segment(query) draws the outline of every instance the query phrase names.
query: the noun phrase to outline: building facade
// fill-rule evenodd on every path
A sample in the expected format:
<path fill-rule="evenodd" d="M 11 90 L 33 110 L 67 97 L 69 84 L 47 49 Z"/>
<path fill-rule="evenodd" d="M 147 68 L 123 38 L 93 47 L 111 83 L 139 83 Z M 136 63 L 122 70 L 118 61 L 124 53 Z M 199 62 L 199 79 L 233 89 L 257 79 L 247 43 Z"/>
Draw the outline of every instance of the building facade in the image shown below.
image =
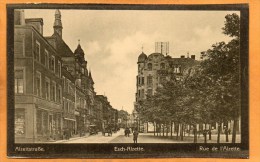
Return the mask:
<path fill-rule="evenodd" d="M 41 18 L 29 19 L 24 19 L 23 15 L 23 11 L 19 10 L 15 10 L 14 43 L 14 79 L 15 83 L 14 87 L 15 91 L 15 132 L 16 142 L 23 142 L 25 138 L 27 142 L 39 142 L 51 139 L 58 139 L 61 137 L 62 125 L 62 89 L 61 62 L 61 58 L 55 49 L 42 35 L 43 21 Z"/>
<path fill-rule="evenodd" d="M 101 107 L 96 108 L 95 103 L 96 93 L 94 89 L 94 83 L 91 72 L 87 68 L 87 62 L 85 58 L 85 54 L 79 42 L 79 44 L 73 53 L 62 37 L 63 28 L 61 18 L 61 14 L 59 10 L 55 11 L 53 30 L 53 35 L 46 37 L 43 36 L 43 19 L 39 18 L 25 19 L 23 10 L 15 10 L 14 23 L 14 80 L 15 102 L 15 142 L 43 142 L 63 139 L 65 131 L 69 132 L 70 136 L 77 136 L 86 135 L 89 131 L 89 125 L 101 122 L 105 116 L 106 121 L 111 123 L 116 121 L 116 110 L 112 108 L 108 101 L 105 108 Z"/>
<path fill-rule="evenodd" d="M 177 80 L 181 79 L 186 71 L 193 66 L 197 65 L 200 61 L 195 60 L 195 55 L 191 55 L 190 58 L 189 55 L 185 58 L 184 54 L 179 58 L 173 58 L 165 52 L 165 54 L 159 53 L 154 53 L 147 55 L 143 52 L 139 55 L 137 65 L 138 63 L 138 74 L 136 77 L 136 100 L 134 104 L 136 110 L 138 109 L 140 101 L 145 100 L 147 95 L 154 95 L 157 88 L 166 80 L 170 78 L 170 74 L 174 74 Z M 135 120 L 138 121 L 140 131 L 148 132 L 154 130 L 152 123 L 143 123 L 138 119 Z M 168 42 L 166 49 L 160 51 L 167 51 L 168 47 Z M 158 44 L 157 43 L 155 49 L 157 49 Z M 138 115 L 135 115 L 136 118 L 139 118 Z"/>

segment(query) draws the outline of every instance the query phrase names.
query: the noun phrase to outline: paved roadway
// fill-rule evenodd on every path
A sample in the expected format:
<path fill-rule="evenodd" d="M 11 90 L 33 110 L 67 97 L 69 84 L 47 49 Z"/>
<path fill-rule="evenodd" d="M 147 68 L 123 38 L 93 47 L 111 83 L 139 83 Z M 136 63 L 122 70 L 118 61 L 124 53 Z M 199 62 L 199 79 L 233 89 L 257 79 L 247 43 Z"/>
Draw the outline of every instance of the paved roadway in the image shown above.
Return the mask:
<path fill-rule="evenodd" d="M 130 137 L 125 137 L 124 134 L 124 130 L 122 129 L 116 133 L 112 133 L 114 134 L 111 136 L 103 136 L 99 131 L 99 134 L 90 136 L 73 139 L 68 140 L 56 141 L 56 143 L 133 143 L 133 136 L 134 135 L 130 134 Z M 140 133 L 138 137 L 138 143 L 193 143 L 193 136 L 188 137 L 184 137 L 184 141 L 176 140 L 174 136 L 173 139 L 162 137 L 153 136 L 153 133 L 148 133 L 150 134 L 144 133 Z M 216 135 L 212 135 L 212 140 L 207 140 L 208 143 L 216 143 L 217 136 Z M 202 136 L 198 137 L 198 143 L 202 143 L 204 142 L 204 138 Z M 225 135 L 221 135 L 221 143 L 226 143 L 225 140 Z M 237 138 L 237 142 L 240 142 L 240 135 L 238 135 Z M 231 134 L 229 137 L 229 141 L 231 142 Z"/>

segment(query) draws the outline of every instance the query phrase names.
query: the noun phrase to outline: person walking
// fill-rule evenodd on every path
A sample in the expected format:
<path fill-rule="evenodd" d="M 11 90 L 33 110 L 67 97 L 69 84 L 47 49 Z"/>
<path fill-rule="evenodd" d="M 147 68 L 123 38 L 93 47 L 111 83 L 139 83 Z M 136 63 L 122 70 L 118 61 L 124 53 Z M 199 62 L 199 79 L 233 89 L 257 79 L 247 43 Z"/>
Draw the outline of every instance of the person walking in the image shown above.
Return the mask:
<path fill-rule="evenodd" d="M 130 131 L 129 127 L 128 129 L 127 127 L 127 137 L 129 137 Z"/>
<path fill-rule="evenodd" d="M 137 143 L 138 134 L 139 134 L 137 130 L 134 130 L 133 135 L 133 139 L 134 143 Z"/>

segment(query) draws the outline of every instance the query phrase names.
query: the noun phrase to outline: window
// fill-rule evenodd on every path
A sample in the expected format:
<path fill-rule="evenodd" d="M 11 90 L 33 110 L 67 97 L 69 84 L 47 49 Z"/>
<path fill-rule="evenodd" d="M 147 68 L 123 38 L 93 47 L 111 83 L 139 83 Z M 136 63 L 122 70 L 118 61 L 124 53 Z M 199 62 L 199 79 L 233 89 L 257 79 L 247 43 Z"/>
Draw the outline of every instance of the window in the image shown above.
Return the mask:
<path fill-rule="evenodd" d="M 161 69 L 165 69 L 165 63 L 161 63 L 160 66 Z"/>
<path fill-rule="evenodd" d="M 36 78 L 35 82 L 36 90 L 35 94 L 38 96 L 41 96 L 41 73 L 37 71 L 36 74 Z"/>
<path fill-rule="evenodd" d="M 59 77 L 61 77 L 61 63 L 62 62 L 58 61 L 58 65 L 57 72 Z"/>
<path fill-rule="evenodd" d="M 50 81 L 47 77 L 45 80 L 45 93 L 46 95 L 45 96 L 47 100 L 50 100 Z"/>
<path fill-rule="evenodd" d="M 85 74 L 85 72 L 84 68 L 81 68 L 82 74 Z"/>
<path fill-rule="evenodd" d="M 174 73 L 180 73 L 181 68 L 178 66 L 174 66 Z"/>
<path fill-rule="evenodd" d="M 142 89 L 141 92 L 141 98 L 144 98 L 144 89 Z"/>
<path fill-rule="evenodd" d="M 68 101 L 64 100 L 64 110 L 67 114 L 67 102 Z"/>
<path fill-rule="evenodd" d="M 64 76 L 62 76 L 63 89 L 64 91 L 65 89 L 65 81 L 66 81 Z"/>
<path fill-rule="evenodd" d="M 67 87 L 67 91 L 70 95 L 70 90 L 71 90 L 70 86 L 70 82 L 71 81 L 67 80 L 68 86 Z"/>
<path fill-rule="evenodd" d="M 52 82 L 51 87 L 51 99 L 52 101 L 56 101 L 56 83 L 54 82 Z"/>
<path fill-rule="evenodd" d="M 37 41 L 36 41 L 34 54 L 34 58 L 35 60 L 40 62 L 40 43 Z"/>
<path fill-rule="evenodd" d="M 57 91 L 57 102 L 60 103 L 61 103 L 61 95 L 62 97 L 61 90 L 61 86 L 58 86 Z"/>
<path fill-rule="evenodd" d="M 148 76 L 147 79 L 147 85 L 150 86 L 152 85 L 153 81 L 153 80 L 152 76 Z"/>
<path fill-rule="evenodd" d="M 45 55 L 44 53 L 45 61 L 44 59 L 44 64 L 49 70 L 49 54 L 47 50 L 45 50 Z"/>
<path fill-rule="evenodd" d="M 43 125 L 42 120 L 42 111 L 41 110 L 37 110 L 36 119 L 37 133 L 38 134 L 43 134 L 42 125 Z"/>
<path fill-rule="evenodd" d="M 65 98 L 63 96 L 62 107 L 65 113 Z"/>
<path fill-rule="evenodd" d="M 21 34 L 16 35 L 15 33 L 14 40 L 14 54 L 17 55 L 24 56 L 25 52 L 25 35 L 19 35 Z"/>
<path fill-rule="evenodd" d="M 141 83 L 143 86 L 144 82 L 144 77 L 142 77 L 142 81 Z"/>
<path fill-rule="evenodd" d="M 21 93 L 19 94 L 24 93 L 24 77 L 23 70 L 15 70 L 15 93 Z"/>
<path fill-rule="evenodd" d="M 81 87 L 81 79 L 77 79 L 76 82 L 76 86 Z"/>
<path fill-rule="evenodd" d="M 162 83 L 166 81 L 166 77 L 164 76 L 165 77 L 160 77 L 160 83 Z"/>
<path fill-rule="evenodd" d="M 55 57 L 53 56 L 51 56 L 51 61 L 50 68 L 54 73 L 55 71 Z"/>
<path fill-rule="evenodd" d="M 147 91 L 147 95 L 151 96 L 153 91 L 152 89 L 148 89 Z"/>
<path fill-rule="evenodd" d="M 15 131 L 15 136 L 24 136 L 25 134 L 25 109 L 24 109 L 18 108 L 20 109 L 15 109 L 15 129 L 14 127 Z"/>
<path fill-rule="evenodd" d="M 70 102 L 71 101 L 67 100 L 67 110 L 66 110 L 69 114 L 70 112 Z"/>
<path fill-rule="evenodd" d="M 148 70 L 152 70 L 152 63 L 148 63 Z"/>

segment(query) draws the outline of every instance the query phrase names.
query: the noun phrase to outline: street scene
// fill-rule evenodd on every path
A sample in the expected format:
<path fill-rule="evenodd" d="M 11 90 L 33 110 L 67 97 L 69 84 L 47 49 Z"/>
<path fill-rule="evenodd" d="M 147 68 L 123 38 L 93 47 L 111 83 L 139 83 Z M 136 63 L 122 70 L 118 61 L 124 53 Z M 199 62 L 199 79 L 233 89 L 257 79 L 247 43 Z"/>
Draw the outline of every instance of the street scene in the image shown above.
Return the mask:
<path fill-rule="evenodd" d="M 52 142 L 55 143 L 133 143 L 133 134 L 130 134 L 129 137 L 124 134 L 124 129 L 119 129 L 121 130 L 115 133 L 111 135 L 113 136 L 104 136 L 101 131 L 98 134 L 89 136 L 72 138 L 68 140 L 63 140 Z M 137 143 L 192 143 L 193 141 L 193 136 L 187 134 L 184 138 L 186 140 L 182 141 L 176 140 L 176 136 L 171 138 L 171 137 L 156 136 L 155 137 L 153 133 L 139 133 L 137 140 Z M 212 140 L 208 141 L 208 143 L 217 143 L 216 139 L 217 135 L 215 134 L 213 135 L 212 136 Z M 204 139 L 202 134 L 198 138 L 198 143 L 204 143 Z M 222 135 L 221 136 L 221 141 L 225 141 L 226 136 Z M 237 138 L 239 142 L 240 140 L 240 136 L 238 134 Z M 229 138 L 231 137 L 230 135 Z"/>
<path fill-rule="evenodd" d="M 14 94 L 15 106 L 14 123 L 15 143 L 80 143 L 84 144 L 95 143 L 240 143 L 242 130 L 241 111 L 240 49 L 240 13 L 235 11 L 153 11 L 133 11 L 91 10 L 15 9 L 14 14 Z"/>

